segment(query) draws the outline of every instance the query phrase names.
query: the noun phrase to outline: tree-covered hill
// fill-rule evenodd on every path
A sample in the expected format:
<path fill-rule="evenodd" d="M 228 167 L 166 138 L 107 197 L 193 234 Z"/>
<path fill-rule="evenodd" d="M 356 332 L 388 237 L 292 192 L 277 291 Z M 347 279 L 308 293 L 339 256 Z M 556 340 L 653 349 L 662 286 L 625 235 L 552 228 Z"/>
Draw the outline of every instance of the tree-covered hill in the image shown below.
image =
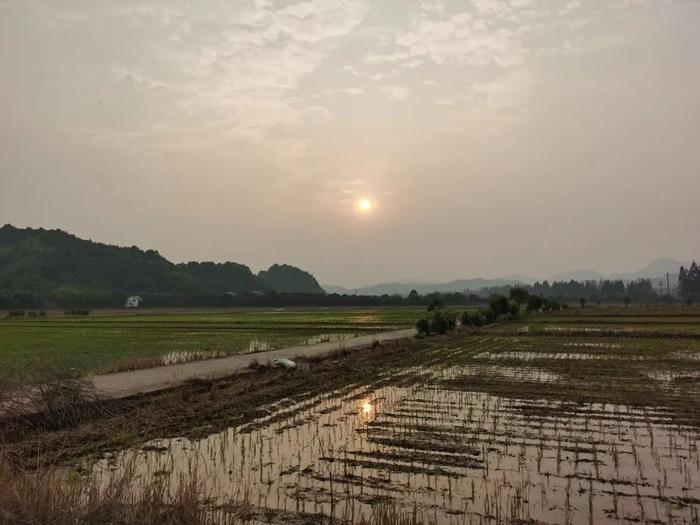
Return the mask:
<path fill-rule="evenodd" d="M 276 265 L 256 276 L 247 266 L 235 263 L 192 262 L 183 264 L 172 263 L 153 250 L 108 245 L 82 239 L 60 230 L 22 229 L 7 225 L 0 229 L 0 308 L 18 307 L 73 306 L 121 306 L 128 295 L 179 296 L 178 304 L 187 304 L 189 296 L 244 294 L 254 291 L 269 292 L 323 294 L 323 290 L 311 274 L 292 266 Z"/>
<path fill-rule="evenodd" d="M 266 271 L 262 271 L 258 273 L 259 280 L 263 282 L 267 288 L 274 290 L 280 293 L 297 293 L 301 290 L 310 293 L 326 293 L 319 290 L 320 286 L 314 277 L 309 273 L 292 266 L 284 264 L 281 265 L 275 264 Z"/>

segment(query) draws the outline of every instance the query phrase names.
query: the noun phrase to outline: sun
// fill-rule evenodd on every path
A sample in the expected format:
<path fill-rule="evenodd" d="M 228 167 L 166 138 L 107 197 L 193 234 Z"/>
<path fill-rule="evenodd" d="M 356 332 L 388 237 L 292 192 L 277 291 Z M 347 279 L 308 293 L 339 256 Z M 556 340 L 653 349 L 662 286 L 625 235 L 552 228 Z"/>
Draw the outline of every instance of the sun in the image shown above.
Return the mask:
<path fill-rule="evenodd" d="M 369 199 L 365 198 L 361 198 L 357 203 L 357 210 L 363 213 L 367 213 L 371 211 L 373 207 L 373 204 Z"/>

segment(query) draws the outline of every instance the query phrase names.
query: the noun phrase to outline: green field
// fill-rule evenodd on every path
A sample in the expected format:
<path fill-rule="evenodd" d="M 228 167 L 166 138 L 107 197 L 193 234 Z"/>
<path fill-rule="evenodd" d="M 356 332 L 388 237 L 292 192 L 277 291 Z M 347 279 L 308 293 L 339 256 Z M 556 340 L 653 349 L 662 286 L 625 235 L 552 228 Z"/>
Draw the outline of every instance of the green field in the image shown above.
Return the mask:
<path fill-rule="evenodd" d="M 51 312 L 46 318 L 0 319 L 0 380 L 18 382 L 39 379 L 57 371 L 72 370 L 80 374 L 98 373 L 201 358 L 237 354 L 353 337 L 357 335 L 412 326 L 423 312 L 421 308 L 377 309 L 294 309 L 284 310 L 262 309 L 243 311 L 167 311 L 128 313 L 122 312 L 96 312 L 86 317 L 71 317 Z"/>

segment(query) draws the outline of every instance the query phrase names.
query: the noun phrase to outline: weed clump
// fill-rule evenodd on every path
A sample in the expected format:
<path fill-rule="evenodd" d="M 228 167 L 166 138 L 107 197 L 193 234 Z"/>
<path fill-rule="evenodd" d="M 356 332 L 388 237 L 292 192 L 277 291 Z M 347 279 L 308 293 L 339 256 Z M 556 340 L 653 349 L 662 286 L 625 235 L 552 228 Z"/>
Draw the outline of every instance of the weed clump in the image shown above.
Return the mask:
<path fill-rule="evenodd" d="M 18 428 L 40 431 L 51 431 L 74 427 L 100 414 L 102 410 L 94 385 L 88 380 L 78 377 L 76 371 L 55 371 L 41 376 L 41 380 L 34 384 L 24 385 L 20 387 L 6 384 L 0 387 L 0 412 L 3 422 L 0 438 L 10 435 Z"/>

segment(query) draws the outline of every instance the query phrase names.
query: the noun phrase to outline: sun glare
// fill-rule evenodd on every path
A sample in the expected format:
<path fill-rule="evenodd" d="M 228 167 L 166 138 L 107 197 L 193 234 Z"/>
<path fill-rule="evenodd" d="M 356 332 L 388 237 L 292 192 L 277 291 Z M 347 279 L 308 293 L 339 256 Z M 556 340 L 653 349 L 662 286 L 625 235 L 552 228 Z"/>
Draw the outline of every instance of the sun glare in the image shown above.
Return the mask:
<path fill-rule="evenodd" d="M 369 199 L 365 198 L 361 198 L 357 203 L 357 210 L 363 213 L 366 213 L 371 211 L 373 206 L 372 202 Z"/>

